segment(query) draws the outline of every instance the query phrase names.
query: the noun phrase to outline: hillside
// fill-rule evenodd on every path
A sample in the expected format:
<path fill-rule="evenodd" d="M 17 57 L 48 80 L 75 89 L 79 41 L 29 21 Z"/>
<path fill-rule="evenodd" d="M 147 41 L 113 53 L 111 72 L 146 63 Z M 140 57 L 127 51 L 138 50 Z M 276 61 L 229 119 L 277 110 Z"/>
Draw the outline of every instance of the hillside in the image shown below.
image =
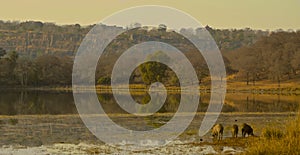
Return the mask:
<path fill-rule="evenodd" d="M 73 57 L 81 41 L 93 25 L 83 27 L 77 24 L 60 26 L 50 23 L 33 22 L 33 21 L 20 23 L 16 22 L 4 22 L 0 21 L 0 84 L 3 86 L 71 86 L 72 77 L 71 79 L 73 61 Z M 243 82 L 248 88 L 248 85 L 256 86 L 257 82 L 268 81 L 280 87 L 282 82 L 295 81 L 299 80 L 300 66 L 300 31 L 294 32 L 286 32 L 282 31 L 274 32 L 246 29 L 239 30 L 233 29 L 216 29 L 206 26 L 205 28 L 211 33 L 223 55 L 229 82 Z M 104 52 L 106 53 L 100 59 L 97 68 L 95 80 L 101 85 L 105 85 L 110 84 L 110 76 L 113 65 L 121 54 L 127 49 L 136 44 L 147 41 L 161 41 L 172 45 L 182 51 L 192 64 L 196 71 L 200 83 L 207 86 L 210 84 L 209 71 L 203 58 L 191 42 L 176 32 L 168 29 L 164 29 L 154 28 L 149 30 L 145 27 L 139 27 L 121 34 L 115 38 L 107 47 Z M 151 63 L 145 63 L 137 68 L 132 75 L 131 80 L 131 84 L 149 84 L 156 81 L 162 82 L 168 86 L 179 86 L 178 80 L 173 71 L 169 68 L 164 66 Z M 181 29 L 180 32 L 190 37 L 195 37 L 203 40 L 203 46 L 210 46 L 202 36 L 203 28 L 196 29 Z M 112 31 L 116 29 L 122 29 L 121 27 L 101 25 L 101 28 L 107 31 Z M 148 77 L 157 71 L 154 66 L 159 66 L 159 77 Z"/>
<path fill-rule="evenodd" d="M 20 55 L 24 55 L 34 57 L 39 56 L 45 54 L 68 55 L 73 55 L 76 51 L 80 44 L 80 43 L 89 30 L 93 27 L 93 25 L 87 26 L 81 26 L 78 24 L 70 25 L 66 25 L 60 26 L 53 23 L 44 23 L 36 21 L 31 21 L 19 23 L 20 22 L 6 22 L 0 21 L 0 46 L 7 51 L 17 51 Z M 245 29 L 241 30 L 231 29 L 233 30 L 226 29 L 222 30 L 216 29 L 206 26 L 206 28 L 212 35 L 221 50 L 226 51 L 236 49 L 242 46 L 251 45 L 261 37 L 269 34 L 269 32 L 257 30 Z M 181 29 L 180 32 L 184 34 L 191 35 L 194 37 L 199 37 L 201 33 L 201 28 L 195 30 L 191 29 Z M 114 29 L 114 26 L 102 26 L 108 29 Z"/>

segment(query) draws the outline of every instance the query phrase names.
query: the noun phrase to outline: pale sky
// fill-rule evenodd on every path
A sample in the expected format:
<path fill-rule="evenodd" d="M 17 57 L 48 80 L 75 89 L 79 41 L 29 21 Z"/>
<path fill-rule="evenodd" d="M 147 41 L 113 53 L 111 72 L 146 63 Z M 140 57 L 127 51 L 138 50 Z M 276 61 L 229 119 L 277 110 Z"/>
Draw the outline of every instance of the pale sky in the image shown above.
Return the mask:
<path fill-rule="evenodd" d="M 249 27 L 255 29 L 266 29 L 273 30 L 281 28 L 286 30 L 291 29 L 295 30 L 300 29 L 300 0 L 162 0 L 91 0 L 12 0 L 1 0 L 0 11 L 0 20 L 8 21 L 7 20 L 13 21 L 17 20 L 21 21 L 36 20 L 34 21 L 53 22 L 61 25 L 66 24 L 73 24 L 77 23 L 84 25 L 95 24 L 102 20 L 106 17 L 118 11 L 131 7 L 142 5 L 160 5 L 172 7 L 184 11 L 197 19 L 203 25 L 209 25 L 215 28 L 244 28 Z"/>

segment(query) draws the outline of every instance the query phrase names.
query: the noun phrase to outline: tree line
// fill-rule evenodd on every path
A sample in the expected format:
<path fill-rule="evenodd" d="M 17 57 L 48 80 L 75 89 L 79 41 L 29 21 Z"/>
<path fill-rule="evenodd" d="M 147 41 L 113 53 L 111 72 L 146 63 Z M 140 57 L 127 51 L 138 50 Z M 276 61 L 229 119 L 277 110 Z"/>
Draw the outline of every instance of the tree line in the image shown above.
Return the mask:
<path fill-rule="evenodd" d="M 14 21 L 0 21 L 0 40 L 1 38 L 0 47 L 1 47 L 9 51 L 18 51 L 20 56 L 24 56 L 37 57 L 44 54 L 54 54 L 63 56 L 67 55 L 72 57 L 75 53 L 85 35 L 92 29 L 94 25 L 82 26 L 78 24 L 64 25 L 57 25 L 54 23 L 45 23 L 37 21 L 28 21 L 24 22 Z M 252 44 L 257 41 L 260 37 L 268 35 L 270 31 L 254 30 L 249 28 L 241 29 L 216 29 L 206 26 L 205 29 L 208 30 L 215 40 L 219 48 L 223 51 L 233 50 L 243 46 Z M 182 28 L 180 32 L 192 38 L 197 38 L 204 40 L 202 33 L 204 28 L 190 29 Z M 143 27 L 138 22 L 126 28 L 101 24 L 100 27 L 104 29 L 108 32 L 118 29 L 128 30 L 128 28 L 139 27 Z M 161 24 L 159 29 L 168 29 Z M 138 35 L 141 37 L 146 37 L 144 36 Z"/>
<path fill-rule="evenodd" d="M 72 58 L 68 57 L 60 57 L 53 55 L 44 55 L 33 59 L 26 57 L 19 57 L 18 53 L 15 51 L 6 52 L 3 48 L 0 48 L 0 86 L 24 86 L 22 87 L 30 86 L 66 86 L 71 85 L 72 77 L 72 70 L 73 62 Z"/>
<path fill-rule="evenodd" d="M 265 80 L 272 80 L 278 83 L 279 87 L 282 80 L 288 80 L 292 79 L 299 78 L 300 68 L 300 31 L 296 32 L 281 32 L 273 33 L 269 36 L 262 38 L 250 46 L 245 46 L 233 51 L 226 53 L 226 55 L 229 59 L 233 68 L 238 71 L 236 78 L 241 80 L 245 80 L 248 85 L 250 80 L 254 86 L 256 81 Z"/>
<path fill-rule="evenodd" d="M 272 80 L 280 85 L 283 80 L 299 78 L 300 66 L 300 31 L 283 32 L 285 31 L 271 32 L 247 29 L 239 30 L 222 30 L 216 29 L 206 26 L 205 28 L 211 33 L 222 53 L 228 75 L 234 75 L 236 81 L 244 81 L 248 84 L 252 83 L 254 86 L 256 81 L 267 80 Z M 0 86 L 67 86 L 71 85 L 72 79 L 73 54 L 64 56 L 49 54 L 41 54 L 35 57 L 26 56 L 22 56 L 16 51 L 6 51 L 5 47 L 0 47 Z M 204 59 L 191 42 L 174 31 L 167 31 L 167 27 L 161 27 L 151 30 L 140 27 L 127 32 L 120 35 L 109 44 L 100 58 L 96 72 L 95 81 L 99 84 L 111 84 L 110 76 L 113 66 L 120 55 L 127 49 L 136 44 L 147 41 L 160 41 L 168 43 L 172 45 L 184 53 L 195 69 L 200 83 L 209 79 L 209 71 Z M 171 86 L 178 86 L 178 79 L 173 71 L 165 65 L 151 62 L 139 66 L 134 72 L 131 77 L 132 83 L 140 83 L 149 84 L 155 81 L 159 81 Z M 0 21 L 0 29 L 18 29 L 24 31 L 45 31 L 45 23 L 28 22 L 24 23 L 6 23 Z M 205 38 L 201 38 L 202 28 L 194 29 L 181 29 L 180 32 L 191 37 L 197 37 L 203 40 L 203 45 L 207 46 Z M 72 29 L 76 30 L 84 29 L 79 25 L 72 25 Z M 149 59 L 161 54 L 159 51 L 153 55 L 150 55 Z M 52 25 L 52 31 L 57 31 L 56 28 L 61 26 Z"/>

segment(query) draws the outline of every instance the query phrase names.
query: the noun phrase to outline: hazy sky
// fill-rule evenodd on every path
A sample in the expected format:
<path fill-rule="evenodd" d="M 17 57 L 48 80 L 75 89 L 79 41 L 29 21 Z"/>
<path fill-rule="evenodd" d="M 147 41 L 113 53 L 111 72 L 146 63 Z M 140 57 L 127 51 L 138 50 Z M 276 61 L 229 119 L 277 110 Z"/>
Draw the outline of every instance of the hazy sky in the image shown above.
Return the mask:
<path fill-rule="evenodd" d="M 54 22 L 58 24 L 73 24 L 78 23 L 82 25 L 88 25 L 97 23 L 104 18 L 120 10 L 139 5 L 162 5 L 176 8 L 188 13 L 200 21 L 204 25 L 209 25 L 215 28 L 243 28 L 248 27 L 256 29 L 268 29 L 272 30 L 281 28 L 284 29 L 300 29 L 300 0 L 184 0 L 160 0 L 162 1 L 154 0 L 76 0 L 1 0 L 0 11 L 0 20 L 18 20 L 22 21 L 31 20 L 35 20 L 47 22 Z"/>

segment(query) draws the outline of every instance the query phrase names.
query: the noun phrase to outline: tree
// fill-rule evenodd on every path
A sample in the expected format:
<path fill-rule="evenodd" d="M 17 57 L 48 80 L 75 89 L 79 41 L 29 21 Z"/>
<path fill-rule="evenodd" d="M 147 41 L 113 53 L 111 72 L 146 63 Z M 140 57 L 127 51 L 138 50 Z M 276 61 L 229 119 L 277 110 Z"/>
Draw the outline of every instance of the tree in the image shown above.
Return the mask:
<path fill-rule="evenodd" d="M 11 81 L 15 81 L 15 77 L 13 72 L 17 64 L 17 61 L 19 56 L 17 52 L 16 51 L 12 51 L 8 53 L 8 55 L 7 60 L 8 60 L 10 65 L 9 66 L 9 71 L 10 69 L 9 75 L 9 79 L 10 77 Z"/>
<path fill-rule="evenodd" d="M 160 31 L 166 31 L 167 30 L 167 26 L 164 24 L 159 24 L 158 29 Z"/>
<path fill-rule="evenodd" d="M 291 59 L 291 64 L 293 68 L 293 73 L 296 74 L 297 74 L 297 70 L 300 70 L 300 49 L 299 47 L 298 51 L 296 51 L 294 56 L 292 60 Z"/>
<path fill-rule="evenodd" d="M 21 57 L 23 58 L 18 59 L 16 67 L 14 69 L 14 73 L 17 78 L 18 81 L 21 86 L 26 86 L 31 82 L 33 83 L 35 79 L 34 77 L 35 73 L 35 67 L 32 61 L 29 59 L 25 57 Z"/>
<path fill-rule="evenodd" d="M 243 75 L 243 78 L 247 78 L 247 85 L 252 78 L 253 83 L 257 80 L 265 79 L 269 79 L 277 81 L 279 87 L 282 80 L 287 79 L 291 79 L 299 71 L 299 67 L 300 61 L 299 62 L 300 54 L 299 55 L 300 47 L 299 43 L 300 39 L 300 36 L 297 36 L 297 33 L 293 32 L 274 32 L 269 36 L 263 37 L 252 45 L 250 46 L 243 47 L 232 52 L 229 56 L 230 60 L 235 68 L 239 71 L 239 75 Z"/>
<path fill-rule="evenodd" d="M 259 51 L 254 49 L 255 48 L 242 48 L 237 51 L 236 51 L 239 56 L 237 60 L 235 62 L 235 68 L 239 70 L 240 74 L 246 76 L 246 81 L 247 85 L 249 85 L 250 77 L 252 77 L 252 80 L 254 86 L 257 79 L 257 76 L 262 68 L 261 62 L 262 63 L 261 59 L 261 55 Z"/>
<path fill-rule="evenodd" d="M 107 77 L 103 77 L 99 78 L 99 80 L 97 82 L 98 84 L 103 85 L 110 85 L 111 83 L 111 78 L 106 76 Z"/>
<path fill-rule="evenodd" d="M 143 81 L 147 84 L 150 84 L 157 81 L 162 82 L 162 79 L 165 75 L 165 71 L 167 70 L 167 66 L 161 63 L 155 61 L 161 61 L 159 62 L 165 61 L 169 61 L 170 58 L 165 54 L 161 51 L 158 51 L 153 54 L 149 55 L 147 58 L 148 62 L 144 63 L 145 64 L 140 65 L 139 69 L 141 73 Z"/>
<path fill-rule="evenodd" d="M 4 50 L 4 49 L 0 47 L 0 58 L 4 56 L 6 54 L 6 50 Z"/>
<path fill-rule="evenodd" d="M 35 61 L 37 76 L 38 84 L 41 85 L 66 85 L 71 83 L 72 69 L 72 63 L 70 58 L 64 57 L 66 58 L 62 58 L 52 55 L 44 55 L 35 59 Z"/>
<path fill-rule="evenodd" d="M 16 51 L 12 51 L 8 53 L 8 60 L 12 63 L 16 64 L 16 62 L 19 56 L 17 52 Z"/>

